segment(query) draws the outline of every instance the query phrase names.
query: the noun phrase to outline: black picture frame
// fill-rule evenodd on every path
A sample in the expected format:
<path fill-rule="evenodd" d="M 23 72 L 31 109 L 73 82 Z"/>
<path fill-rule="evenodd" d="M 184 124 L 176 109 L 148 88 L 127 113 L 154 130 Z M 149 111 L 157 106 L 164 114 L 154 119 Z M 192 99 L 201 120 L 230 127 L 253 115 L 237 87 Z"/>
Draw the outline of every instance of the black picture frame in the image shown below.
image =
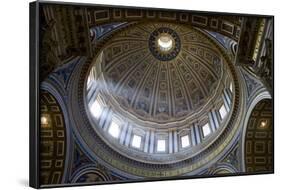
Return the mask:
<path fill-rule="evenodd" d="M 272 170 L 259 172 L 239 172 L 232 174 L 218 174 L 195 176 L 182 176 L 172 177 L 150 178 L 143 180 L 132 180 L 116 181 L 118 182 L 111 181 L 100 183 L 74 183 L 52 184 L 44 185 L 40 184 L 40 102 L 39 104 L 40 96 L 40 49 L 42 49 L 40 27 L 41 29 L 40 14 L 42 6 L 49 5 L 74 6 L 75 7 L 98 7 L 129 9 L 156 11 L 168 11 L 184 13 L 195 14 L 231 16 L 265 18 L 272 20 L 272 28 L 273 32 L 272 41 L 272 66 L 271 64 L 272 71 L 274 71 L 274 15 L 260 15 L 236 13 L 213 12 L 201 11 L 185 10 L 165 9 L 137 7 L 117 6 L 93 4 L 79 3 L 54 2 L 44 1 L 36 1 L 29 4 L 30 21 L 29 19 L 30 27 L 29 25 L 30 33 L 30 72 L 30 100 L 30 110 L 29 108 L 30 115 L 29 122 L 30 120 L 29 137 L 29 183 L 32 188 L 43 188 L 64 187 L 75 186 L 94 185 L 107 184 L 126 183 L 139 182 L 156 181 L 171 180 L 186 179 L 203 178 L 220 177 L 264 174 L 270 174 L 274 173 L 274 123 L 272 123 Z M 272 119 L 274 122 L 274 72 L 272 73 L 271 89 L 272 103 Z"/>

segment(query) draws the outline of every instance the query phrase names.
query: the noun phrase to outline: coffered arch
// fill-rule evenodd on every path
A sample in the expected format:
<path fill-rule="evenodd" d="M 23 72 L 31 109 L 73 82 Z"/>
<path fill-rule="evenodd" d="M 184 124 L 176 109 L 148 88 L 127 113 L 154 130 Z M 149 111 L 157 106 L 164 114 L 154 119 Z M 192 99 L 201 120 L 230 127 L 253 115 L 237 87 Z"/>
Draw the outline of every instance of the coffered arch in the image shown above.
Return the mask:
<path fill-rule="evenodd" d="M 61 107 L 56 99 L 53 95 L 46 91 L 41 91 L 40 94 L 40 156 L 40 183 L 44 185 L 45 184 L 59 184 L 64 182 L 66 173 L 65 167 L 68 159 L 66 159 L 67 151 L 67 143 L 66 135 L 67 135 L 64 115 L 62 111 Z"/>
<path fill-rule="evenodd" d="M 245 135 L 244 153 L 245 165 L 245 171 L 249 173 L 268 172 L 273 172 L 272 162 L 273 164 L 273 124 L 272 111 L 273 113 L 272 106 L 272 99 L 262 99 L 257 103 L 253 109 L 249 118 Z"/>

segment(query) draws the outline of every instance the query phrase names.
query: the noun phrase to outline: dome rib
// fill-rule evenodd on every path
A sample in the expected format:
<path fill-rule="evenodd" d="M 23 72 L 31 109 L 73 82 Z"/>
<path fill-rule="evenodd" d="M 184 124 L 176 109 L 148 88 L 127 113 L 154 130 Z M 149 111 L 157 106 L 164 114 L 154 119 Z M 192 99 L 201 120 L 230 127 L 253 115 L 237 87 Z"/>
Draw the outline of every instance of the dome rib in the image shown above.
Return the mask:
<path fill-rule="evenodd" d="M 188 88 L 187 90 L 187 86 L 186 82 L 183 77 L 182 72 L 180 72 L 180 68 L 179 70 L 177 63 L 173 63 L 175 67 L 179 77 L 181 81 L 182 87 L 184 90 L 185 95 L 186 99 L 186 102 L 188 106 L 188 109 L 192 109 L 193 107 L 193 105 L 191 101 L 190 102 L 191 98 L 191 96 L 190 96 Z"/>

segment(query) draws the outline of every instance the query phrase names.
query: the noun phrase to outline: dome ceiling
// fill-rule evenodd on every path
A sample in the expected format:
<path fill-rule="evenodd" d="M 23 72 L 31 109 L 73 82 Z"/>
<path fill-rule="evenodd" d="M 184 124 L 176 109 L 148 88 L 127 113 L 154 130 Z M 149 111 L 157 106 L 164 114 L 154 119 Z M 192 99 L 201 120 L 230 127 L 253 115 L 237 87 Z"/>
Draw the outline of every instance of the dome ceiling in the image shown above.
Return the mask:
<path fill-rule="evenodd" d="M 101 62 L 101 72 L 106 82 L 105 85 L 110 95 L 107 101 L 121 106 L 121 112 L 129 112 L 132 116 L 136 117 L 140 120 L 161 123 L 173 122 L 185 119 L 192 114 L 197 113 L 213 99 L 220 80 L 222 76 L 222 68 L 221 57 L 215 48 L 212 49 L 206 37 L 196 30 L 185 26 L 166 23 L 147 23 L 132 27 L 117 34 L 103 49 L 103 59 Z M 172 47 L 170 51 L 161 50 L 161 46 L 157 42 L 161 41 L 161 36 L 169 35 L 172 39 Z"/>
<path fill-rule="evenodd" d="M 209 38 L 208 34 L 190 26 L 164 22 L 150 22 L 146 23 L 137 23 L 124 27 L 104 40 L 98 48 L 96 55 L 88 69 L 85 96 L 85 103 L 87 112 L 92 128 L 107 146 L 129 159 L 148 164 L 168 164 L 180 162 L 192 158 L 208 148 L 222 133 L 230 118 L 233 104 L 232 99 L 234 91 L 234 85 L 232 73 L 229 69 L 229 65 L 216 43 Z"/>

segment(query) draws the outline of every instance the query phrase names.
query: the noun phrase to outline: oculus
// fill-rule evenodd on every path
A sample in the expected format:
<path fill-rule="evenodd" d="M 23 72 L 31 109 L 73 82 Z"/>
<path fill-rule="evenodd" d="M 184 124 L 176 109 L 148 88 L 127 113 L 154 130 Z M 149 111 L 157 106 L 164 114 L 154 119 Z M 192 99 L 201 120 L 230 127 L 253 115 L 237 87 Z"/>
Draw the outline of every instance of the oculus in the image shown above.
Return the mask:
<path fill-rule="evenodd" d="M 160 50 L 165 52 L 170 50 L 173 46 L 173 42 L 172 38 L 169 34 L 166 34 L 162 35 L 158 38 L 157 43 L 158 41 L 158 45 L 160 49 Z"/>
<path fill-rule="evenodd" d="M 180 51 L 181 45 L 180 37 L 178 35 L 173 29 L 166 27 L 160 27 L 151 33 L 149 40 L 149 48 L 152 54 L 158 59 L 162 61 L 169 61 L 173 59 L 177 56 Z"/>

